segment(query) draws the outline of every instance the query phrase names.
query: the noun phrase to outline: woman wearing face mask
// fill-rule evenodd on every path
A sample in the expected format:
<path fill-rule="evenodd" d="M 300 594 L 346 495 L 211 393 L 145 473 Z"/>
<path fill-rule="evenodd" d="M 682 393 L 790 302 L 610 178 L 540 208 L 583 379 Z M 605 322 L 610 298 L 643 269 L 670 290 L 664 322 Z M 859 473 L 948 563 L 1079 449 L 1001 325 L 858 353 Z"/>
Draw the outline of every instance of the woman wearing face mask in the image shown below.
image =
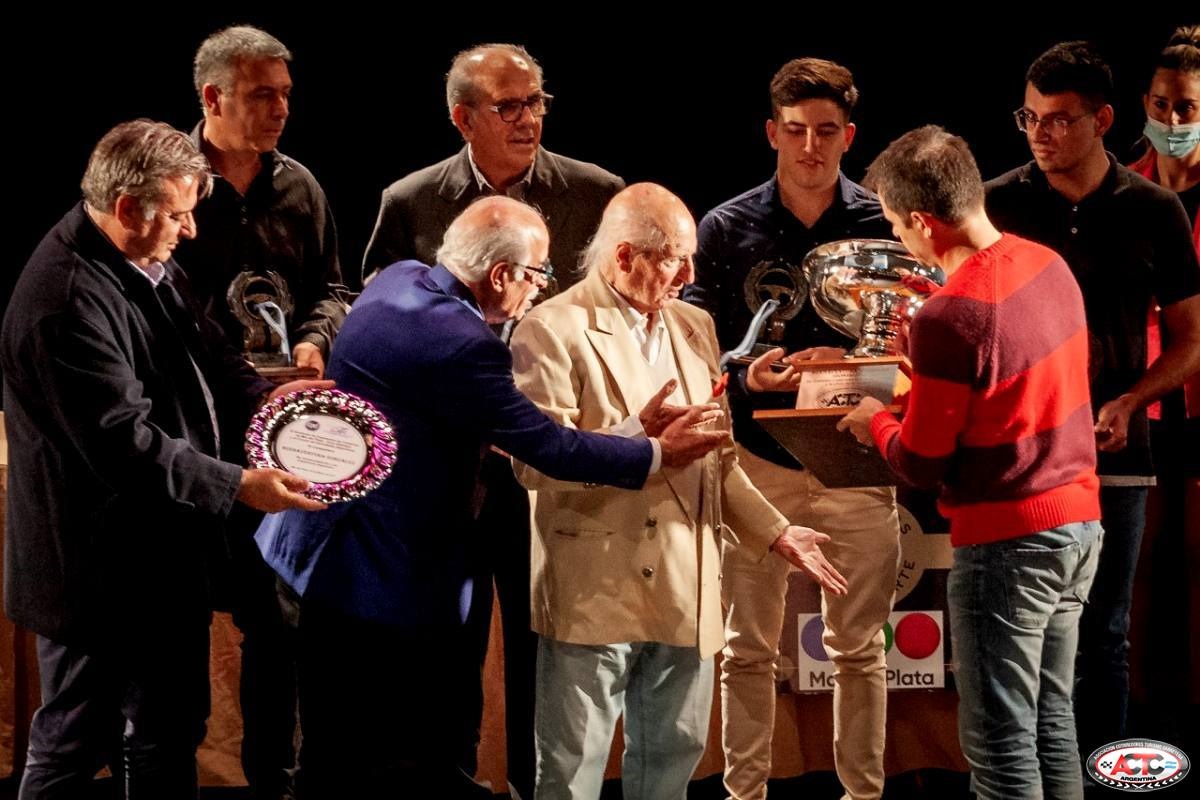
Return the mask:
<path fill-rule="evenodd" d="M 1200 250 L 1200 25 L 1178 27 L 1160 55 L 1144 102 L 1147 118 L 1144 134 L 1149 146 L 1145 154 L 1130 167 L 1156 183 L 1178 193 L 1191 218 L 1195 220 L 1194 237 Z"/>
<path fill-rule="evenodd" d="M 1181 731 L 1181 723 L 1200 703 L 1200 655 L 1200 639 L 1175 636 L 1178 630 L 1195 630 L 1200 621 L 1200 582 L 1190 577 L 1200 566 L 1200 375 L 1193 375 L 1180 390 L 1163 398 L 1158 416 L 1151 408 L 1153 445 L 1158 479 L 1157 496 L 1157 533 L 1148 525 L 1143 560 L 1149 555 L 1152 588 L 1143 604 L 1142 627 L 1146 632 L 1147 685 L 1151 694 L 1172 698 L 1166 706 L 1151 699 L 1150 706 L 1162 707 L 1152 722 L 1161 723 L 1163 733 Z M 1200 253 L 1200 25 L 1178 27 L 1157 60 L 1144 105 L 1147 117 L 1143 138 L 1149 147 L 1130 167 L 1157 184 L 1177 193 L 1194 225 L 1193 238 Z M 1150 320 L 1150 357 L 1155 358 L 1159 332 L 1157 315 Z M 1181 642 L 1178 648 L 1153 644 L 1170 640 Z"/>

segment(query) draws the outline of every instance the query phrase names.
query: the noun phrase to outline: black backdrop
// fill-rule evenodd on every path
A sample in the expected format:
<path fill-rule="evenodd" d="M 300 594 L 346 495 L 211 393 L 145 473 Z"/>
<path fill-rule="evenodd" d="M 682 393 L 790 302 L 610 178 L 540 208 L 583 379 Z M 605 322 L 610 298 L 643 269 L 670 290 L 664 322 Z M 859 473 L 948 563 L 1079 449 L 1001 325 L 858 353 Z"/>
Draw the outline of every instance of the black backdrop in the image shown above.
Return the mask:
<path fill-rule="evenodd" d="M 0 304 L 40 237 L 79 196 L 78 182 L 92 145 L 116 122 L 145 115 L 189 130 L 200 116 L 191 80 L 191 59 L 200 41 L 217 27 L 238 22 L 257 24 L 281 38 L 294 52 L 292 113 L 280 147 L 312 169 L 329 194 L 339 228 L 346 279 L 356 282 L 363 249 L 374 223 L 381 189 L 399 176 L 453 153 L 460 143 L 444 108 L 442 76 L 454 52 L 481 41 L 521 41 L 540 60 L 556 104 L 542 139 L 551 150 L 599 163 L 629 180 L 655 180 L 678 192 L 699 216 L 713 205 L 767 178 L 774 162 L 763 132 L 770 76 L 784 60 L 805 54 L 833 58 L 853 69 L 862 97 L 856 117 L 860 133 L 843 166 L 856 179 L 886 142 L 914 126 L 934 121 L 967 138 L 986 178 L 1025 161 L 1029 154 L 1009 112 L 1021 104 L 1024 68 L 1045 46 L 1068 38 L 1089 38 L 1111 59 L 1118 81 L 1117 122 L 1108 146 L 1122 156 L 1134 145 L 1144 120 L 1140 102 L 1152 60 L 1175 25 L 1191 20 L 1153 11 L 1132 22 L 1101 19 L 1095 4 L 1086 4 L 1088 20 L 1031 20 L 1047 8 L 1026 5 L 1023 17 L 996 7 L 963 3 L 950 16 L 926 6 L 906 16 L 866 13 L 814 16 L 801 4 L 767 14 L 758 3 L 721 12 L 632 10 L 583 6 L 538 14 L 532 10 L 484 20 L 465 7 L 431 7 L 417 23 L 403 6 L 365 12 L 324 4 L 311 11 L 253 9 L 195 11 L 183 3 L 142 3 L 132 13 L 79 15 L 33 9 L 34 22 L 7 25 L 3 51 L 7 139 L 5 253 L 0 270 Z"/>

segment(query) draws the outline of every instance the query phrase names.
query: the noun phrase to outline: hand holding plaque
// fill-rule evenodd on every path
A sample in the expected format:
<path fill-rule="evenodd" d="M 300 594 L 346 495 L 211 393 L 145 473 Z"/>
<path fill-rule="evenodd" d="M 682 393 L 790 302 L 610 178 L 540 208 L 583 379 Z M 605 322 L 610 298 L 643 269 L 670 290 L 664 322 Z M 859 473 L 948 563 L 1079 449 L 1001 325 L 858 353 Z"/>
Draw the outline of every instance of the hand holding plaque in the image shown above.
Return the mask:
<path fill-rule="evenodd" d="M 381 412 L 363 398 L 334 389 L 325 388 L 293 392 L 269 401 L 255 414 L 247 434 L 246 450 L 250 466 L 282 469 L 309 480 L 312 486 L 304 493 L 314 499 L 329 503 L 361 498 L 380 485 L 390 473 L 396 460 L 396 442 L 393 428 Z"/>

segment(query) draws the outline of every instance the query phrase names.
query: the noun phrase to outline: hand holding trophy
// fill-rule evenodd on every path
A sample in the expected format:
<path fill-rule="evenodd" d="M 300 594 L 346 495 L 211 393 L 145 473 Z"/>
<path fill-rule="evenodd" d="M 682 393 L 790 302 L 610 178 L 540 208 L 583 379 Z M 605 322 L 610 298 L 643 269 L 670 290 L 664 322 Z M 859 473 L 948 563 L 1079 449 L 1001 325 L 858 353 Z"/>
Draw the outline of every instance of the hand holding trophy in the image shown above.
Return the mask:
<path fill-rule="evenodd" d="M 858 443 L 848 446 L 837 425 L 848 411 L 864 403 L 881 408 L 907 387 L 905 350 L 908 325 L 928 297 L 945 282 L 943 271 L 920 264 L 901 244 L 889 240 L 853 239 L 822 244 L 805 255 L 803 269 L 814 310 L 826 323 L 857 342 L 843 358 L 821 358 L 826 353 L 810 353 L 812 358 L 789 357 L 775 363 L 779 375 L 759 384 L 797 390 L 796 409 L 755 411 L 755 419 L 827 486 L 867 486 L 893 484 L 896 479 L 872 448 Z"/>

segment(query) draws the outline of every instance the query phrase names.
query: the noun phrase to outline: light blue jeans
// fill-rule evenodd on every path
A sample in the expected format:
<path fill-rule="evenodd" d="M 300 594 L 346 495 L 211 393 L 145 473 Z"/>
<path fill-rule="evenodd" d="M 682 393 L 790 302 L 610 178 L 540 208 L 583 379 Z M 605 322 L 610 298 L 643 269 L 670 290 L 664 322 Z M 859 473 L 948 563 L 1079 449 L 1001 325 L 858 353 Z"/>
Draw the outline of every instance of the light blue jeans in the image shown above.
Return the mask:
<path fill-rule="evenodd" d="M 948 583 L 948 596 L 959 703 L 959 739 L 972 771 L 972 785 L 980 799 L 1082 798 L 1082 777 L 1072 707 L 1073 674 L 1080 615 L 1096 571 L 1103 534 L 1099 521 L 1070 524 L 1012 540 L 956 548 Z"/>
<path fill-rule="evenodd" d="M 697 648 L 642 642 L 603 645 L 577 645 L 539 637 L 536 689 L 535 726 L 536 771 L 535 800 L 594 800 L 599 797 L 617 719 L 624 713 L 625 748 L 622 761 L 622 785 L 624 800 L 685 800 L 688 783 L 705 749 L 713 694 L 713 658 L 700 659 Z"/>

